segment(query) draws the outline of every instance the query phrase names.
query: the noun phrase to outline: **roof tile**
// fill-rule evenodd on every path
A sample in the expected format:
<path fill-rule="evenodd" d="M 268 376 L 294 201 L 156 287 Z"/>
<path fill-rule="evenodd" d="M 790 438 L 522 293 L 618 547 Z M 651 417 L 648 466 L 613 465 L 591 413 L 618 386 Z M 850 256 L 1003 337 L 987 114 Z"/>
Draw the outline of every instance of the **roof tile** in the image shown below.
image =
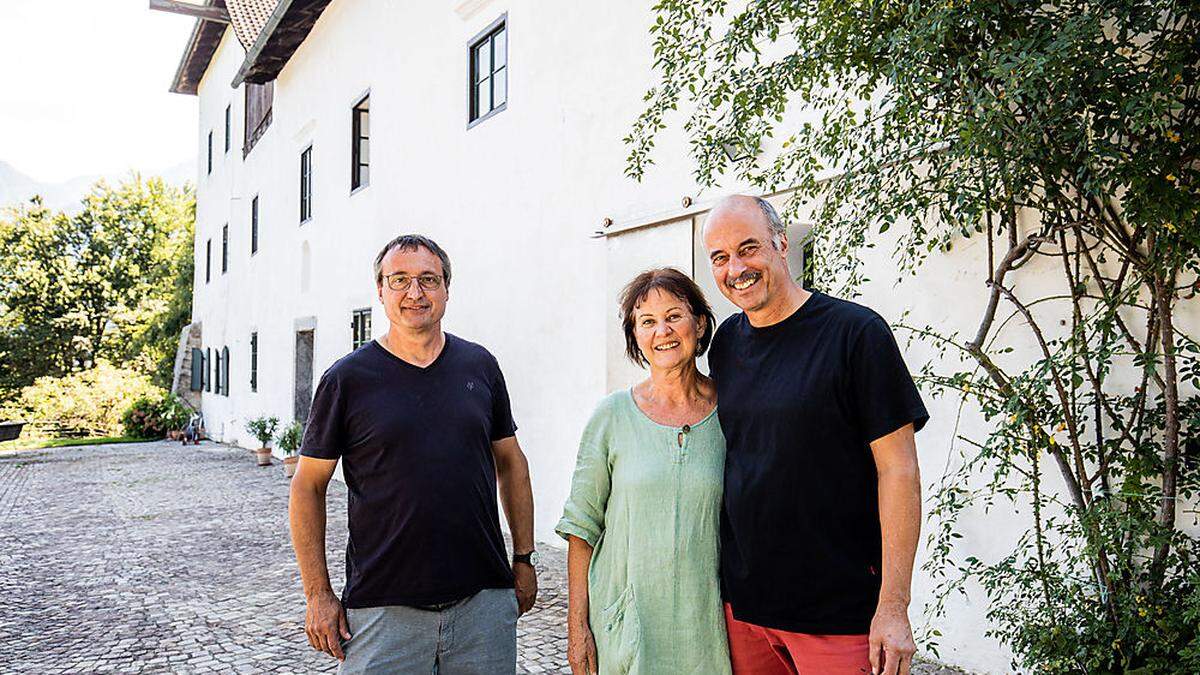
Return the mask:
<path fill-rule="evenodd" d="M 252 46 L 278 4 L 280 0 L 226 0 L 226 4 L 235 33 L 239 41 L 245 49 L 249 50 Z"/>

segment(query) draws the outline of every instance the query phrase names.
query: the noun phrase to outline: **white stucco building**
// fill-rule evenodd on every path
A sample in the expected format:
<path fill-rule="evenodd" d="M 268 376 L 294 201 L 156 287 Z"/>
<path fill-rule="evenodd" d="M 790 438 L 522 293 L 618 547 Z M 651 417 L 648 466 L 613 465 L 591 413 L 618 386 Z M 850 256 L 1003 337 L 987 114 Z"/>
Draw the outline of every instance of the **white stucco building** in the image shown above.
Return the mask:
<path fill-rule="evenodd" d="M 567 494 L 580 432 L 595 403 L 608 392 L 636 381 L 640 372 L 625 360 L 616 314 L 616 292 L 634 273 L 651 265 L 674 264 L 700 280 L 721 319 L 733 310 L 714 287 L 703 255 L 697 256 L 698 232 L 710 204 L 738 185 L 715 191 L 698 189 L 679 129 L 669 129 L 657 143 L 656 167 L 641 184 L 626 178 L 624 136 L 643 106 L 642 95 L 651 83 L 650 3 L 511 0 L 408 2 L 385 0 L 208 0 L 212 20 L 198 19 L 172 89 L 197 96 L 199 111 L 193 340 L 207 360 L 201 402 L 211 437 L 252 446 L 244 421 L 267 413 L 287 421 L 305 416 L 313 387 L 325 368 L 388 325 L 376 296 L 371 264 L 381 245 L 398 234 L 415 231 L 435 238 L 450 254 L 455 271 L 445 323 L 447 330 L 490 348 L 506 373 L 521 442 L 532 465 L 538 542 L 549 542 Z M 908 310 L 913 322 L 971 331 L 978 317 L 956 303 L 977 296 L 983 241 L 968 241 L 951 255 L 933 257 L 917 277 L 896 285 L 887 242 L 867 252 L 871 279 L 861 300 L 892 321 Z M 980 592 L 951 603 L 948 620 L 941 621 L 943 659 L 980 671 L 1007 672 L 1008 654 L 985 635 L 985 596 Z M 927 398 L 932 420 L 918 438 L 926 486 L 941 476 L 954 436 L 980 427 L 976 418 L 957 419 L 958 401 Z M 1004 538 L 1020 528 L 1022 515 L 994 513 L 964 522 L 966 552 L 983 557 L 1005 552 Z M 916 625 L 931 584 L 918 572 L 911 610 Z M 905 352 L 913 371 L 934 355 L 918 347 Z"/>

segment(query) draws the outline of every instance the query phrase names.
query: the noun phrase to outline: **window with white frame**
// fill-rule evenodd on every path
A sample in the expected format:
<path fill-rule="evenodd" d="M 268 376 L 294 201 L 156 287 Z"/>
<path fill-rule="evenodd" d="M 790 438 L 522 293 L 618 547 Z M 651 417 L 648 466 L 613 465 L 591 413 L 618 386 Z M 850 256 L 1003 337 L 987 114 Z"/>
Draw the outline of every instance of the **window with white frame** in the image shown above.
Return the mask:
<path fill-rule="evenodd" d="M 352 350 L 356 350 L 372 339 L 372 320 L 371 309 L 365 308 L 356 310 L 352 314 Z"/>
<path fill-rule="evenodd" d="M 368 95 L 362 99 L 352 108 L 351 189 L 356 190 L 369 184 L 369 170 L 370 156 L 369 149 L 370 127 L 370 104 Z"/>
<path fill-rule="evenodd" d="M 469 125 L 473 125 L 506 108 L 508 71 L 507 52 L 507 23 L 505 14 L 487 28 L 469 43 Z"/>
<path fill-rule="evenodd" d="M 303 223 L 311 219 L 312 215 L 312 146 L 308 146 L 301 154 L 300 171 L 300 222 Z"/>

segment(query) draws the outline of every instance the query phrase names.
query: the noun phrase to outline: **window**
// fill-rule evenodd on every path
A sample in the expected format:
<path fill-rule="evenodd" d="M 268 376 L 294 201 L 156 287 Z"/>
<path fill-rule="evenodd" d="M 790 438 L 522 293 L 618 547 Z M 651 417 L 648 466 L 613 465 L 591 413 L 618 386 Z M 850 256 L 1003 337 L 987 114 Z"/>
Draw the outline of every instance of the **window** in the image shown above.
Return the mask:
<path fill-rule="evenodd" d="M 303 223 L 309 220 L 312 216 L 312 168 L 311 164 L 312 150 L 312 146 L 308 146 L 301 154 L 300 179 L 300 222 Z"/>
<path fill-rule="evenodd" d="M 211 268 L 212 246 L 212 241 L 210 237 L 206 243 L 205 277 L 206 284 L 211 280 Z"/>
<path fill-rule="evenodd" d="M 351 185 L 352 191 L 364 187 L 369 184 L 369 96 L 365 96 L 352 110 L 352 167 Z"/>
<path fill-rule="evenodd" d="M 207 174 L 211 175 L 213 166 L 213 133 L 210 129 L 207 139 Z"/>
<path fill-rule="evenodd" d="M 251 256 L 257 252 L 258 248 L 259 218 L 259 198 L 257 195 L 252 198 L 251 207 Z"/>
<path fill-rule="evenodd" d="M 257 392 L 257 377 L 258 343 L 258 332 L 252 332 L 250 339 L 250 392 Z"/>
<path fill-rule="evenodd" d="M 231 137 L 232 133 L 231 126 L 231 105 L 227 105 L 225 112 L 225 127 L 224 150 L 227 154 L 231 147 Z"/>
<path fill-rule="evenodd" d="M 496 21 L 471 42 L 469 48 L 469 72 L 470 76 L 469 107 L 469 127 L 505 108 L 507 97 L 507 36 L 505 15 Z"/>
<path fill-rule="evenodd" d="M 211 348 L 205 348 L 204 367 L 204 375 L 205 391 L 212 391 L 212 379 Z"/>
<path fill-rule="evenodd" d="M 230 380 L 229 367 L 230 355 L 228 345 L 222 348 L 219 360 L 219 368 L 221 369 L 220 384 L 218 388 L 223 395 L 229 396 L 229 384 Z"/>
<path fill-rule="evenodd" d="M 219 350 L 216 356 L 215 373 L 215 390 L 219 396 L 222 392 L 222 369 L 223 365 L 221 352 Z"/>
<path fill-rule="evenodd" d="M 352 350 L 356 350 L 372 339 L 372 323 L 371 308 L 355 310 L 352 314 Z"/>
<path fill-rule="evenodd" d="M 221 268 L 222 274 L 226 273 L 228 269 L 229 251 L 229 238 L 228 234 L 229 230 L 228 224 L 224 224 L 222 232 L 222 259 Z"/>
<path fill-rule="evenodd" d="M 243 156 L 248 154 L 269 126 L 272 118 L 273 92 L 273 81 L 265 84 L 245 83 L 244 132 Z"/>

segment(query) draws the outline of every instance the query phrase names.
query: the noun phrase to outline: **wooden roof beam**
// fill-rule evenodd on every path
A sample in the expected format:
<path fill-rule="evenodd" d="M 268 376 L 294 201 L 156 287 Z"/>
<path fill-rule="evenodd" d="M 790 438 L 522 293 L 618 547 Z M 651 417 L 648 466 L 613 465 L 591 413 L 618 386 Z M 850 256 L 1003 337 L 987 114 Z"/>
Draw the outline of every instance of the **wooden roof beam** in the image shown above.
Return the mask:
<path fill-rule="evenodd" d="M 204 20 L 230 25 L 230 17 L 226 8 L 213 6 L 205 6 L 179 0 L 149 0 L 149 9 L 192 16 Z"/>

